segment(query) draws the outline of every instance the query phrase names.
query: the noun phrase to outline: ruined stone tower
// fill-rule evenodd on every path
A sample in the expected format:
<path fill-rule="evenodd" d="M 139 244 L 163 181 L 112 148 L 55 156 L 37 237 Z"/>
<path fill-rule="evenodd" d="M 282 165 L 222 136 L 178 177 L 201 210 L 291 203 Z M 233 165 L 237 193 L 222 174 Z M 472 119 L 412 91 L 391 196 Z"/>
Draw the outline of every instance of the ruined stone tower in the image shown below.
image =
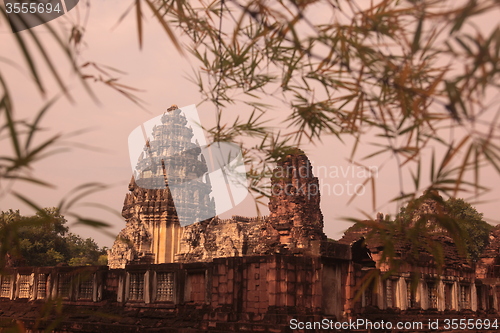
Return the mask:
<path fill-rule="evenodd" d="M 271 181 L 271 196 L 269 204 L 270 215 L 269 220 L 274 229 L 279 232 L 279 242 L 287 248 L 295 252 L 319 254 L 320 241 L 326 240 L 326 236 L 323 232 L 323 217 L 320 207 L 320 195 L 318 178 L 313 176 L 311 164 L 305 153 L 298 149 L 279 162 L 273 173 Z"/>
<path fill-rule="evenodd" d="M 108 263 L 111 268 L 119 268 L 128 263 L 166 263 L 173 262 L 178 251 L 183 226 L 215 216 L 215 204 L 209 195 L 211 191 L 210 181 L 206 175 L 207 167 L 199 146 L 192 142 L 193 130 L 186 126 L 187 120 L 177 107 L 173 105 L 161 118 L 161 123 L 154 126 L 150 137 L 145 144 L 144 151 L 139 157 L 134 175 L 129 185 L 129 192 L 126 196 L 122 213 L 126 221 L 126 227 L 121 231 L 108 255 Z"/>

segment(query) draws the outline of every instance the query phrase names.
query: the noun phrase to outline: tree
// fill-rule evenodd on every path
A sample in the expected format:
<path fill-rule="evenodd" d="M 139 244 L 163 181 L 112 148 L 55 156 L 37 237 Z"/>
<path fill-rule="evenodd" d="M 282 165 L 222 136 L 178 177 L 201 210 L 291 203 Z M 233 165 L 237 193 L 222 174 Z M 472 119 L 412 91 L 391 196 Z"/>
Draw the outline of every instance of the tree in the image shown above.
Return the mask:
<path fill-rule="evenodd" d="M 31 266 L 51 266 L 65 262 L 69 255 L 65 237 L 68 231 L 66 224 L 66 219 L 60 215 L 57 209 L 52 208 L 37 212 L 34 216 L 27 217 L 19 216 L 21 222 L 26 221 L 20 229 L 18 234 L 20 247 L 20 253 L 25 264 Z"/>
<path fill-rule="evenodd" d="M 107 264 L 106 254 L 107 252 L 105 248 L 100 248 L 95 242 L 92 238 L 82 239 L 80 236 L 70 233 L 66 238 L 67 243 L 69 248 L 70 256 L 68 263 L 71 266 L 98 265 Z"/>
<path fill-rule="evenodd" d="M 399 230 L 409 230 L 408 238 L 426 237 L 426 232 L 431 235 L 443 233 L 448 235 L 455 239 L 458 249 L 470 259 L 475 261 L 479 258 L 482 251 L 488 244 L 489 236 L 492 226 L 483 220 L 483 214 L 478 212 L 472 205 L 462 199 L 450 198 L 446 201 L 436 193 L 428 192 L 420 197 L 410 202 L 406 207 L 402 208 L 394 223 L 401 223 Z M 440 246 L 436 242 L 435 246 Z"/>
<path fill-rule="evenodd" d="M 445 208 L 452 217 L 457 220 L 464 234 L 468 236 L 464 240 L 466 249 L 471 259 L 475 260 L 479 259 L 483 249 L 489 244 L 489 233 L 493 227 L 483 220 L 483 214 L 478 212 L 471 204 L 461 199 L 450 198 L 445 203 Z"/>
<path fill-rule="evenodd" d="M 32 172 L 36 163 L 66 150 L 60 146 L 64 134 L 51 132 L 46 136 L 40 134 L 46 130 L 43 126 L 43 120 L 60 97 L 74 102 L 61 68 L 63 63 L 68 64 L 74 78 L 81 83 L 82 88 L 97 102 L 97 99 L 88 81 L 99 83 L 111 88 L 136 103 L 140 103 L 128 87 L 121 84 L 110 67 L 105 71 L 93 62 L 83 61 L 78 54 L 78 47 L 82 41 L 84 28 L 76 23 L 72 24 L 66 32 L 58 30 L 49 23 L 43 25 L 47 32 L 42 39 L 36 32 L 29 29 L 24 33 L 13 33 L 12 37 L 21 57 L 18 61 L 12 61 L 2 53 L 13 51 L 3 47 L 0 56 L 0 65 L 11 66 L 19 71 L 18 76 L 26 77 L 26 84 L 33 84 L 44 101 L 38 110 L 33 110 L 31 119 L 23 119 L 15 111 L 15 101 L 11 92 L 11 81 L 15 78 L 8 76 L 0 66 L 0 140 L 2 147 L 0 154 L 0 197 L 13 196 L 38 212 L 45 211 L 29 193 L 23 193 L 13 190 L 12 183 L 17 182 L 25 182 L 48 188 L 54 186 L 45 180 L 35 177 Z M 58 203 L 57 210 L 74 219 L 75 224 L 85 224 L 97 228 L 108 227 L 107 223 L 83 216 L 74 212 L 74 206 L 83 198 L 97 191 L 105 189 L 107 185 L 97 182 L 80 185 Z M 19 244 L 15 237 L 27 221 L 26 219 L 17 219 L 16 212 L 11 211 L 2 216 L 0 239 L 0 273 L 4 267 L 7 254 L 19 251 Z M 4 4 L 0 4 L 0 26 L 9 27 L 9 21 Z M 62 261 L 59 251 L 50 251 L 51 262 Z M 50 81 L 55 82 L 59 90 L 49 94 L 47 86 Z M 24 242 L 25 248 L 36 248 L 35 244 Z M 6 223 L 10 219 L 14 219 L 15 223 Z M 64 37 L 68 32 L 69 38 Z"/>
<path fill-rule="evenodd" d="M 103 261 L 102 255 L 105 255 L 105 249 L 101 249 L 91 238 L 83 239 L 79 236 L 68 232 L 67 221 L 59 212 L 56 208 L 49 208 L 38 212 L 32 216 L 24 216 L 20 215 L 19 211 L 10 211 L 0 213 L 0 217 L 2 224 L 2 233 L 7 227 L 17 232 L 16 236 L 11 244 L 8 244 L 8 252 L 13 265 L 38 266 L 53 266 L 59 264 L 67 264 L 75 266 L 97 264 Z M 16 224 L 14 228 L 12 224 Z"/>

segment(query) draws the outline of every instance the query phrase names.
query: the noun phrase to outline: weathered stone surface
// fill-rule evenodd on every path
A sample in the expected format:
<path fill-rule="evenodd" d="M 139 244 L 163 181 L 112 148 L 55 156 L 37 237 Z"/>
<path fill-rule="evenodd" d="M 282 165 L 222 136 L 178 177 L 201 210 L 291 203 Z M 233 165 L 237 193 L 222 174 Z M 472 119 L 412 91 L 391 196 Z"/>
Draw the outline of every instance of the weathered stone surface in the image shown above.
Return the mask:
<path fill-rule="evenodd" d="M 490 232 L 489 243 L 484 250 L 479 260 L 476 265 L 476 274 L 481 278 L 496 278 L 500 276 L 500 225 L 496 225 Z"/>
<path fill-rule="evenodd" d="M 327 239 L 323 231 L 323 216 L 320 209 L 320 195 L 318 178 L 313 175 L 311 162 L 302 151 L 298 150 L 283 159 L 275 168 L 271 182 L 271 198 L 269 204 L 270 215 L 269 220 L 271 224 L 279 233 L 279 242 L 289 249 L 294 252 L 319 254 L 319 242 Z"/>
<path fill-rule="evenodd" d="M 246 218 L 239 216 L 234 216 L 230 219 L 222 219 L 216 218 L 184 227 L 180 245 L 180 249 L 177 255 L 177 261 L 184 262 L 211 261 L 215 258 L 273 253 L 278 245 L 278 233 L 270 224 L 267 217 Z"/>

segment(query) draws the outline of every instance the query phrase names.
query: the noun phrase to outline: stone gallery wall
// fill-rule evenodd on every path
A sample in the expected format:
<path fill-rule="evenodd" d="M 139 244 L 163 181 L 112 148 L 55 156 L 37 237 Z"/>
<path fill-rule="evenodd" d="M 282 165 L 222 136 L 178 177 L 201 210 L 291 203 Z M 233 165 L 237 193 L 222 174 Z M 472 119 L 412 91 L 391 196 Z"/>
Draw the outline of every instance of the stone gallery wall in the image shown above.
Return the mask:
<path fill-rule="evenodd" d="M 360 319 L 376 322 L 423 322 L 448 319 L 499 320 L 497 307 L 499 286 L 484 283 L 489 280 L 475 279 L 473 274 L 448 273 L 437 281 L 435 269 L 422 267 L 413 271 L 420 274 L 414 293 L 410 287 L 411 279 L 409 274 L 394 275 L 371 284 L 367 289 L 360 288 L 367 277 L 378 270 L 353 259 L 348 245 L 330 242 L 322 244 L 323 256 L 289 255 L 246 256 L 214 259 L 212 262 L 128 265 L 125 269 L 110 269 L 106 266 L 86 267 L 9 268 L 0 279 L 0 329 L 14 326 L 23 327 L 29 332 L 39 332 L 52 326 L 55 332 L 172 332 L 176 333 L 227 332 L 290 332 L 290 321 L 311 322 L 325 319 L 337 323 Z M 411 332 L 429 332 L 428 324 L 421 329 L 416 329 Z M 329 330 L 297 330 L 297 332 L 321 332 Z M 409 330 L 394 330 L 391 332 L 406 332 Z M 451 332 L 441 329 L 435 332 Z M 470 333 L 482 330 L 466 330 Z"/>
<path fill-rule="evenodd" d="M 350 259 L 348 248 L 341 246 L 338 252 L 344 254 L 335 258 L 283 255 L 237 257 L 216 259 L 209 263 L 188 263 L 128 265 L 126 269 L 109 269 L 105 267 L 83 267 L 25 268 L 11 269 L 1 279 L 0 318 L 1 327 L 8 326 L 17 320 L 30 329 L 43 329 L 58 321 L 58 332 L 137 332 L 160 331 L 168 327 L 167 332 L 204 332 L 208 330 L 223 332 L 234 332 L 246 327 L 248 331 L 260 331 L 264 328 L 273 328 L 277 332 L 285 332 L 291 319 L 311 320 L 320 317 L 339 319 L 344 311 L 345 295 L 342 287 L 345 283 Z M 43 307 L 48 309 L 43 317 Z M 332 297 L 325 298 L 325 293 Z"/>

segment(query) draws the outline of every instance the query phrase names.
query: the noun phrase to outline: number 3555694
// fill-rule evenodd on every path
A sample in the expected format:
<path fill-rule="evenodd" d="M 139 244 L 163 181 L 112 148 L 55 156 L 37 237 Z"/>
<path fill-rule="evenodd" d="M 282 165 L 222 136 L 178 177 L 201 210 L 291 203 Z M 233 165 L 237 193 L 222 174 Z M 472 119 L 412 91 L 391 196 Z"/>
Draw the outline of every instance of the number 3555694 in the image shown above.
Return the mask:
<path fill-rule="evenodd" d="M 50 3 L 44 3 L 32 2 L 30 3 L 6 3 L 6 13 L 8 14 L 12 13 L 17 14 L 35 14 L 50 13 L 54 12 L 59 13 L 63 11 L 61 8 L 60 3 L 58 3 L 54 6 Z"/>

